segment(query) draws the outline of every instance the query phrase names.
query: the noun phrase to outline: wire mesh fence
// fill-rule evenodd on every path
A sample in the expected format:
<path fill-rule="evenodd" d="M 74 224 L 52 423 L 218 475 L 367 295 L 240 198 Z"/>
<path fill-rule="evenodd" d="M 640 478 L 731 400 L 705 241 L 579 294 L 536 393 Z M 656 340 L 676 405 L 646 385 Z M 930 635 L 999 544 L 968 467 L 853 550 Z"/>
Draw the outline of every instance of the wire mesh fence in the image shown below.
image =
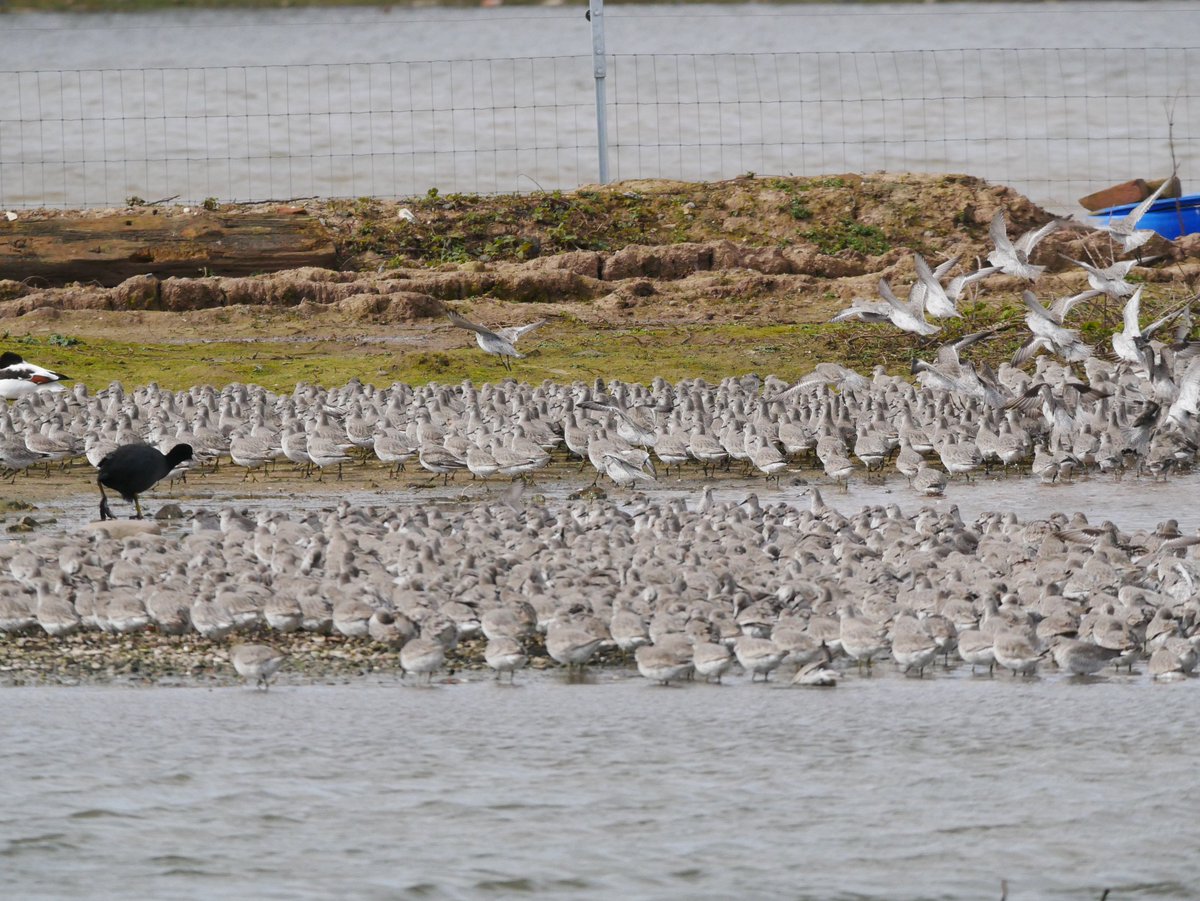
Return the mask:
<path fill-rule="evenodd" d="M 487 192 L 519 189 L 522 174 L 560 187 L 588 179 L 581 167 L 595 160 L 594 107 L 585 90 L 586 62 L 574 57 L 444 62 L 0 73 L 0 197 L 5 205 L 103 205 L 121 203 L 132 194 L 145 199 L 175 196 L 193 202 L 206 198 L 249 201 L 283 197 L 405 195 L 438 186 L 446 190 Z"/>
<path fill-rule="evenodd" d="M 614 172 L 619 179 L 647 174 L 687 179 L 725 177 L 740 172 L 812 174 L 884 171 L 962 172 L 1009 184 L 1047 205 L 1066 207 L 1095 187 L 1137 176 L 1166 175 L 1172 167 L 1170 136 L 1183 171 L 1196 162 L 1194 142 L 1200 104 L 1194 72 L 1200 53 L 1193 50 L 939 50 L 935 51 L 618 57 L 613 80 Z"/>
<path fill-rule="evenodd" d="M 317 196 L 407 196 L 428 190 L 483 193 L 576 187 L 596 180 L 597 156 L 592 66 L 590 56 L 330 65 L 29 71 L 0 71 L 0 207 L 122 205 L 128 198 L 241 201 Z M 1200 49 L 957 50 L 801 53 L 621 55 L 609 56 L 608 149 L 614 178 L 712 180 L 746 173 L 810 175 L 878 171 L 964 172 L 1014 186 L 1048 207 L 1069 208 L 1084 193 L 1114 181 L 1165 174 L 1172 167 L 1172 143 L 1184 180 L 1196 169 Z"/>

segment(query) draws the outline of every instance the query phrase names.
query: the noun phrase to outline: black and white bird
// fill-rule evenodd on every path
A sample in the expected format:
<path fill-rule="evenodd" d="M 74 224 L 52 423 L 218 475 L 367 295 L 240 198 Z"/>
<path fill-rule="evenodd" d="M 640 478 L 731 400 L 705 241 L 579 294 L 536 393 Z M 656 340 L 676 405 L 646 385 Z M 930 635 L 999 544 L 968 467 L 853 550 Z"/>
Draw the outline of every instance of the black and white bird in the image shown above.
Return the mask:
<path fill-rule="evenodd" d="M 0 398 L 8 400 L 15 399 L 43 388 L 51 387 L 57 390 L 62 388 L 55 383 L 70 379 L 71 377 L 25 361 L 20 355 L 12 352 L 4 352 L 0 357 Z"/>
<path fill-rule="evenodd" d="M 515 345 L 522 336 L 544 325 L 547 320 L 545 319 L 519 326 L 508 327 L 492 330 L 468 320 L 450 310 L 446 315 L 450 322 L 457 327 L 474 332 L 478 346 L 486 353 L 499 356 L 506 369 L 511 369 L 508 358 L 523 358 L 524 354 L 517 352 Z"/>
<path fill-rule="evenodd" d="M 115 490 L 126 500 L 135 503 L 136 518 L 141 519 L 142 513 L 138 496 L 167 476 L 180 464 L 193 458 L 193 447 L 188 444 L 177 444 L 166 454 L 145 443 L 132 443 L 120 446 L 100 461 L 97 481 L 101 491 L 100 516 L 101 521 L 115 518 L 109 507 L 105 487 Z"/>

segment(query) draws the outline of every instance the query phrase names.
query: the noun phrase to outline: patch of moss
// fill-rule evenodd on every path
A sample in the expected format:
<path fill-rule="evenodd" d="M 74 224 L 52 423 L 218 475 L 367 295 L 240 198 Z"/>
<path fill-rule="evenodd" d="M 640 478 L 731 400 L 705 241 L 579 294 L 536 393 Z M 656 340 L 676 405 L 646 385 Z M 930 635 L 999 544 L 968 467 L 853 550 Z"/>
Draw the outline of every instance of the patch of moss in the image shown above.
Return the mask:
<path fill-rule="evenodd" d="M 831 224 L 817 226 L 805 232 L 804 236 L 816 244 L 819 250 L 823 253 L 832 255 L 845 250 L 850 250 L 869 256 L 878 256 L 888 251 L 891 246 L 884 232 L 878 227 L 861 223 L 849 217 L 845 217 Z"/>
<path fill-rule="evenodd" d="M 795 379 L 823 361 L 837 362 L 867 373 L 877 364 L 894 373 L 908 373 L 914 356 L 933 360 L 938 344 L 988 329 L 992 337 L 968 350 L 968 359 L 998 366 L 1028 337 L 1023 308 L 1013 296 L 960 303 L 961 319 L 944 320 L 935 340 L 920 341 L 885 325 L 820 322 L 799 324 L 727 321 L 735 308 L 717 312 L 713 322 L 670 325 L 622 323 L 606 327 L 568 315 L 553 320 L 520 346 L 526 358 L 514 361 L 511 376 L 535 384 L 545 379 L 589 382 L 596 376 L 646 382 L 659 375 L 670 381 L 700 377 L 712 382 L 750 370 Z M 255 340 L 208 339 L 211 343 L 132 343 L 89 336 L 86 343 L 67 348 L 43 345 L 37 362 L 67 372 L 95 392 L 117 378 L 128 387 L 156 382 L 166 388 L 181 389 L 198 384 L 252 383 L 286 393 L 301 381 L 331 386 L 345 384 L 353 377 L 382 387 L 398 380 L 412 384 L 497 381 L 511 375 L 497 358 L 481 353 L 464 333 L 461 345 L 445 349 L 347 337 L 295 342 L 293 335 L 305 333 L 310 326 L 293 311 L 278 311 L 254 320 Z M 1085 303 L 1078 306 L 1073 327 L 1082 327 L 1086 340 L 1102 348 L 1121 318 L 1119 304 Z M 1160 316 L 1182 300 L 1166 292 L 1146 292 L 1143 309 L 1146 317 Z M 747 313 L 748 305 L 739 301 L 736 312 Z"/>
<path fill-rule="evenodd" d="M 841 188 L 846 187 L 846 180 L 838 175 L 833 177 L 822 177 L 803 180 L 796 185 L 797 189 L 806 191 L 815 188 Z"/>

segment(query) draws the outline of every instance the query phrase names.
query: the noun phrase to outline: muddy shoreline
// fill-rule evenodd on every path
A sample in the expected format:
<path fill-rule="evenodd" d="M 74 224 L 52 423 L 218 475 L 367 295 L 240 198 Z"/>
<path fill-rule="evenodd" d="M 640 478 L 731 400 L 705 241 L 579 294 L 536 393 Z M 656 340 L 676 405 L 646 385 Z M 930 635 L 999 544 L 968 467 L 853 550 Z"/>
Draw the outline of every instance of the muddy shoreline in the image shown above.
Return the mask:
<path fill-rule="evenodd" d="M 44 635 L 3 636 L 0 640 L 0 686 L 108 684 L 130 687 L 188 685 L 230 686 L 243 683 L 229 662 L 229 647 L 240 642 L 264 641 L 290 657 L 274 681 L 280 684 L 316 684 L 374 678 L 417 684 L 417 677 L 403 675 L 398 651 L 338 635 L 278 634 L 264 628 L 240 634 L 231 641 L 210 641 L 198 635 L 172 636 L 148 631 L 127 636 L 88 632 L 55 639 Z M 434 680 L 452 682 L 466 674 L 473 679 L 494 677 L 483 660 L 484 639 L 465 640 L 447 654 L 446 665 Z M 541 641 L 527 642 L 528 668 L 536 672 L 557 668 Z M 633 658 L 614 650 L 598 654 L 591 663 L 592 668 L 619 670 L 631 668 Z"/>

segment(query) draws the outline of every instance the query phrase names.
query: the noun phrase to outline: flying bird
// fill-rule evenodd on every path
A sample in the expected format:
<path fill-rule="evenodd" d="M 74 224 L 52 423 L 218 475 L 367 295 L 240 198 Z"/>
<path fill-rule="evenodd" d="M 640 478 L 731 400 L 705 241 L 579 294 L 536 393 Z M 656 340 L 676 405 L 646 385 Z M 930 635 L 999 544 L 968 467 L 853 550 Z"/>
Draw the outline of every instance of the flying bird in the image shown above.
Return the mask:
<path fill-rule="evenodd" d="M 1106 223 L 1098 226 L 1098 230 L 1106 232 L 1115 240 L 1121 242 L 1123 253 L 1129 253 L 1147 243 L 1157 232 L 1149 229 L 1138 229 L 1137 224 L 1168 187 L 1176 180 L 1168 178 L 1148 197 L 1131 210 L 1128 214 L 1118 219 L 1111 219 Z"/>
<path fill-rule="evenodd" d="M 878 284 L 878 291 L 892 310 L 890 320 L 894 326 L 904 331 L 924 336 L 928 336 L 939 332 L 940 328 L 925 319 L 924 297 L 910 291 L 910 297 L 907 303 L 900 302 L 886 280 L 881 278 Z"/>
<path fill-rule="evenodd" d="M 1034 336 L 1013 355 L 1012 366 L 1019 366 L 1043 349 L 1058 355 L 1068 362 L 1080 362 L 1091 356 L 1092 348 L 1082 342 L 1078 331 L 1063 327 L 1063 319 L 1077 303 L 1097 295 L 1099 291 L 1087 291 L 1058 300 L 1048 311 L 1044 308 L 1033 293 L 1027 290 L 1022 293 L 1028 312 L 1024 319 Z"/>
<path fill-rule="evenodd" d="M 519 326 L 508 327 L 492 330 L 468 320 L 454 312 L 447 312 L 447 317 L 454 326 L 474 332 L 478 346 L 486 353 L 499 356 L 506 369 L 511 369 L 508 358 L 522 358 L 526 356 L 517 351 L 515 345 L 522 336 L 544 325 L 547 320 L 545 319 Z"/>
<path fill-rule="evenodd" d="M 942 281 L 961 257 L 955 255 L 930 271 L 927 262 L 919 254 L 914 256 L 914 265 L 919 279 L 910 292 L 910 301 L 920 298 L 931 316 L 938 318 L 960 317 L 956 304 L 967 288 L 999 271 L 996 266 L 987 266 L 955 277 L 943 286 Z"/>
<path fill-rule="evenodd" d="M 829 321 L 838 322 L 853 319 L 869 322 L 889 322 L 899 330 L 923 336 L 935 335 L 941 329 L 925 319 L 924 298 L 924 288 L 918 292 L 915 285 L 910 293 L 908 303 L 900 302 L 885 279 L 879 279 L 878 290 L 884 301 L 867 301 L 855 297 L 850 307 L 840 312 Z"/>
<path fill-rule="evenodd" d="M 1139 322 L 1142 287 L 1140 284 L 1123 309 L 1123 330 L 1112 333 L 1111 340 L 1114 353 L 1118 359 L 1129 363 L 1140 364 L 1144 362 L 1142 348 L 1147 339 L 1143 334 Z"/>
<path fill-rule="evenodd" d="M 1009 239 L 1003 209 L 997 211 L 989 226 L 989 234 L 996 249 L 988 254 L 988 261 L 1001 272 L 1033 282 L 1044 272 L 1045 266 L 1030 264 L 1030 257 L 1037 245 L 1047 236 L 1061 227 L 1064 220 L 1055 219 L 1038 229 L 1026 232 L 1014 242 Z"/>
<path fill-rule="evenodd" d="M 656 480 L 656 472 L 649 454 L 638 450 L 626 451 L 613 450 L 602 454 L 603 472 L 619 486 L 627 485 L 639 479 L 652 481 Z"/>
<path fill-rule="evenodd" d="M 1117 300 L 1132 296 L 1136 288 L 1135 284 L 1129 283 L 1126 278 L 1132 269 L 1140 263 L 1136 260 L 1120 261 L 1103 268 L 1065 256 L 1063 258 L 1085 270 L 1089 285 L 1097 291 Z M 1147 258 L 1145 262 L 1157 258 Z"/>
<path fill-rule="evenodd" d="M 1005 403 L 1005 395 L 995 381 L 994 376 L 986 366 L 982 375 L 972 363 L 961 360 L 960 353 L 974 344 L 994 335 L 994 331 L 986 330 L 965 336 L 957 341 L 944 344 L 939 347 L 936 364 L 917 359 L 912 360 L 911 372 L 924 387 L 950 391 L 980 398 L 990 406 L 1000 407 Z"/>
<path fill-rule="evenodd" d="M 930 316 L 941 319 L 960 316 L 953 299 L 949 297 L 945 288 L 941 283 L 941 279 L 957 259 L 957 256 L 931 271 L 923 256 L 916 254 L 913 259 L 919 285 L 924 290 L 924 305 Z"/>
<path fill-rule="evenodd" d="M 831 323 L 855 320 L 871 323 L 878 323 L 891 322 L 893 310 L 890 304 L 883 300 L 875 301 L 856 297 L 852 299 L 851 306 L 840 311 L 830 319 Z"/>
<path fill-rule="evenodd" d="M 964 290 L 972 284 L 987 278 L 1000 270 L 994 266 L 986 266 L 969 273 L 957 276 L 950 281 L 945 287 L 946 293 L 950 300 L 956 303 L 961 296 Z"/>
<path fill-rule="evenodd" d="M 1191 425 L 1197 415 L 1200 415 L 1200 357 L 1191 360 L 1181 376 L 1177 379 L 1178 393 L 1166 412 L 1166 420 L 1185 428 Z"/>

